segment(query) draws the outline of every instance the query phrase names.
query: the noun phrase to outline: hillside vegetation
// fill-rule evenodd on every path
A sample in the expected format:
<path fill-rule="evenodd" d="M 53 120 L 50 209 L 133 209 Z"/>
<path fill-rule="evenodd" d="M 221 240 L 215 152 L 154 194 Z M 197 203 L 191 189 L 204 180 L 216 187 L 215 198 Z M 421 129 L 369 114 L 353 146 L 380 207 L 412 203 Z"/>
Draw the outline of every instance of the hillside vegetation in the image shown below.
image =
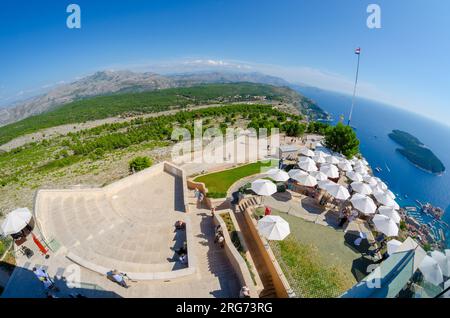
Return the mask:
<path fill-rule="evenodd" d="M 232 84 L 208 84 L 192 87 L 172 88 L 149 92 L 118 94 L 96 97 L 73 102 L 57 107 L 50 111 L 4 126 L 0 128 L 0 145 L 5 143 L 19 136 L 35 132 L 39 130 L 65 124 L 78 123 L 121 115 L 126 116 L 165 111 L 172 109 L 181 109 L 191 106 L 212 103 L 225 103 L 257 100 L 264 96 L 271 101 L 301 100 L 302 96 L 289 89 L 267 85 L 247 83 L 234 83 Z"/>

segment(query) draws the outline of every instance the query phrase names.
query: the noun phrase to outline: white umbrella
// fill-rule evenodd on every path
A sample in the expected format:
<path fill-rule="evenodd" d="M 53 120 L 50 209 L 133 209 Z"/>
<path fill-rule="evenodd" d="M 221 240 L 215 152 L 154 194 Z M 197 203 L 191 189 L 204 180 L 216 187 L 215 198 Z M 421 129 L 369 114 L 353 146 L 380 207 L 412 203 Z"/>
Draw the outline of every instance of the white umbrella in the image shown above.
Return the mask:
<path fill-rule="evenodd" d="M 398 248 L 396 252 L 398 253 L 406 251 L 414 250 L 414 254 L 413 271 L 414 273 L 418 268 L 418 267 L 421 263 L 427 254 L 426 253 L 420 245 L 410 237 L 407 237 L 400 247 Z"/>
<path fill-rule="evenodd" d="M 403 243 L 397 240 L 393 239 L 387 242 L 387 253 L 390 255 L 394 254 L 402 244 Z"/>
<path fill-rule="evenodd" d="M 361 182 L 355 182 L 351 183 L 351 188 L 356 192 L 364 195 L 368 195 L 372 194 L 372 189 L 368 184 Z"/>
<path fill-rule="evenodd" d="M 438 263 L 444 276 L 449 277 L 450 275 L 450 271 L 449 264 L 447 260 L 447 258 L 445 254 L 439 251 L 432 251 L 431 253 L 431 257 Z"/>
<path fill-rule="evenodd" d="M 304 156 L 311 157 L 313 157 L 315 155 L 313 151 L 306 147 L 301 147 L 299 151 L 300 154 Z"/>
<path fill-rule="evenodd" d="M 399 214 L 394 208 L 385 206 L 381 206 L 378 208 L 378 212 L 382 215 L 384 215 L 390 218 L 395 222 L 398 224 L 400 223 L 401 219 L 400 215 Z"/>
<path fill-rule="evenodd" d="M 353 169 L 352 165 L 347 161 L 342 161 L 338 163 L 338 167 L 342 170 L 347 172 L 348 171 L 352 171 Z"/>
<path fill-rule="evenodd" d="M 320 189 L 327 190 L 328 187 L 332 185 L 333 185 L 337 184 L 333 182 L 327 179 L 328 180 L 324 180 L 318 181 L 318 186 Z"/>
<path fill-rule="evenodd" d="M 372 220 L 376 227 L 378 231 L 383 233 L 387 236 L 397 236 L 398 234 L 399 229 L 395 222 L 391 219 L 388 217 L 384 215 L 376 214 L 373 218 Z"/>
<path fill-rule="evenodd" d="M 310 187 L 313 187 L 317 185 L 317 180 L 313 176 L 306 174 L 308 175 L 301 175 L 293 177 L 294 181 L 295 180 L 302 185 Z"/>
<path fill-rule="evenodd" d="M 315 155 L 315 156 L 312 157 L 313 160 L 317 163 L 321 164 L 326 163 L 326 161 L 325 157 L 323 157 Z"/>
<path fill-rule="evenodd" d="M 354 208 L 363 213 L 367 215 L 368 214 L 374 214 L 376 211 L 376 206 L 372 199 L 364 195 L 357 193 L 355 194 L 354 194 L 350 200 Z"/>
<path fill-rule="evenodd" d="M 355 168 L 354 166 L 354 171 L 356 172 L 364 175 L 368 173 L 366 172 L 368 171 L 366 167 L 360 166 L 356 166 Z"/>
<path fill-rule="evenodd" d="M 346 171 L 346 176 L 352 181 L 359 182 L 363 181 L 363 177 L 359 173 L 352 171 L 348 171 L 347 173 Z"/>
<path fill-rule="evenodd" d="M 279 216 L 269 215 L 264 217 L 258 221 L 258 229 L 261 234 L 267 239 L 272 240 L 282 240 L 290 234 L 290 230 L 289 223 Z"/>
<path fill-rule="evenodd" d="M 340 162 L 340 160 L 335 156 L 331 155 L 331 156 L 326 157 L 326 159 L 325 159 L 327 163 L 332 164 L 339 164 Z"/>
<path fill-rule="evenodd" d="M 450 271 L 450 249 L 446 249 L 445 252 L 445 253 L 447 260 L 449 268 Z"/>
<path fill-rule="evenodd" d="M 327 185 L 326 186 L 325 190 L 331 195 L 337 199 L 340 200 L 347 200 L 350 196 L 350 195 L 347 189 L 341 185 L 334 183 Z"/>
<path fill-rule="evenodd" d="M 307 175 L 307 172 L 303 171 L 305 170 L 297 169 L 291 169 L 288 173 L 289 177 L 293 178 L 294 176 L 299 175 Z"/>
<path fill-rule="evenodd" d="M 251 190 L 255 192 L 256 194 L 264 196 L 269 196 L 277 192 L 277 188 L 275 184 L 272 182 L 268 180 L 259 179 L 257 180 L 252 182 L 251 185 Z"/>
<path fill-rule="evenodd" d="M 282 170 L 278 169 L 276 170 L 278 171 L 272 171 L 272 173 L 268 173 L 268 176 L 275 181 L 280 182 L 284 182 L 288 180 L 289 178 L 289 177 L 288 173 Z"/>
<path fill-rule="evenodd" d="M 298 162 L 298 164 L 301 169 L 309 172 L 318 170 L 316 164 L 311 158 L 305 157 L 301 157 Z"/>
<path fill-rule="evenodd" d="M 374 190 L 374 195 L 377 201 L 381 204 L 389 207 L 393 207 L 393 208 L 398 210 L 399 209 L 399 205 L 385 192 L 375 192 Z"/>
<path fill-rule="evenodd" d="M 382 181 L 381 181 L 379 182 L 378 183 L 378 187 L 382 189 L 383 191 L 387 191 L 388 189 L 387 185 Z"/>
<path fill-rule="evenodd" d="M 314 177 L 315 178 L 317 179 L 315 180 L 321 181 L 328 180 L 328 176 L 322 172 L 320 171 L 314 171 L 309 174 Z"/>
<path fill-rule="evenodd" d="M 388 195 L 393 199 L 395 200 L 396 196 L 395 195 L 391 190 L 387 190 L 386 193 Z"/>
<path fill-rule="evenodd" d="M 339 172 L 338 168 L 334 165 L 330 164 L 325 165 L 321 166 L 320 171 L 327 175 L 329 178 L 333 178 L 334 179 L 339 177 Z"/>
<path fill-rule="evenodd" d="M 368 183 L 369 185 L 373 187 L 377 185 L 378 184 L 377 180 L 373 177 L 369 175 L 363 177 L 364 182 Z"/>
<path fill-rule="evenodd" d="M 324 159 L 330 155 L 324 152 L 319 150 L 315 150 L 317 151 L 314 151 L 314 155 L 315 157 L 319 157 Z"/>
<path fill-rule="evenodd" d="M 419 266 L 419 268 L 423 275 L 425 280 L 431 283 L 436 286 L 439 286 L 444 280 L 442 271 L 438 263 L 438 262 L 431 257 L 427 255 Z"/>
<path fill-rule="evenodd" d="M 27 208 L 18 208 L 7 215 L 1 226 L 1 229 L 4 236 L 8 235 L 15 234 L 19 232 L 25 228 L 31 220 L 32 216 L 31 211 Z"/>

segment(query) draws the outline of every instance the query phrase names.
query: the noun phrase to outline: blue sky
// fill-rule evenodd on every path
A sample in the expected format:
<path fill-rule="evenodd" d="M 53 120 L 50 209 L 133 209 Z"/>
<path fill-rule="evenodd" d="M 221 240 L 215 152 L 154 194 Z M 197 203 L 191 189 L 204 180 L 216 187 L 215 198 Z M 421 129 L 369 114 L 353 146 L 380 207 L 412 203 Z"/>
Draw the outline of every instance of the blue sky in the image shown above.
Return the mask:
<path fill-rule="evenodd" d="M 420 113 L 444 122 L 450 122 L 450 18 L 450 1 L 436 0 L 333 0 L 294 0 L 290 1 L 238 0 L 142 0 L 126 1 L 2 0 L 0 4 L 0 104 L 6 104 L 12 100 L 33 95 L 60 83 L 67 82 L 102 69 L 140 69 L 160 71 L 162 64 L 175 70 L 187 65 L 259 71 L 283 77 L 293 82 L 298 82 L 351 94 L 355 65 L 354 49 L 359 46 L 363 49 L 359 94 Z M 71 3 L 79 4 L 82 11 L 82 27 L 79 31 L 66 28 L 66 6 Z M 368 30 L 366 7 L 371 3 L 380 4 L 382 11 L 382 29 Z"/>

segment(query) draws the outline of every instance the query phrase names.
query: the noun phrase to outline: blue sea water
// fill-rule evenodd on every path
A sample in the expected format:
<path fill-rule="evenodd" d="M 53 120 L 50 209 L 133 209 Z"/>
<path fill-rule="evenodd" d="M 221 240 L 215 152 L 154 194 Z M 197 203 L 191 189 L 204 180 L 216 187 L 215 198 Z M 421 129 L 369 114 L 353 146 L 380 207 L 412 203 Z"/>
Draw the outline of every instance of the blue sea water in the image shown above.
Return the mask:
<path fill-rule="evenodd" d="M 400 206 L 417 206 L 416 199 L 423 203 L 429 202 L 446 210 L 443 221 L 450 224 L 450 157 L 450 127 L 405 110 L 365 99 L 358 98 L 355 103 L 351 126 L 354 127 L 361 142 L 360 149 L 372 168 L 380 167 L 383 171 L 374 173 L 387 183 L 389 187 L 397 196 L 397 201 Z M 387 136 L 394 129 L 399 129 L 407 132 L 419 138 L 424 144 L 430 148 L 443 163 L 446 168 L 446 172 L 439 176 L 428 173 L 416 167 L 396 151 L 399 146 Z M 351 102 L 351 96 L 321 90 L 314 88 L 299 88 L 300 93 L 315 101 L 320 107 L 331 114 L 333 123 L 337 123 L 341 114 L 347 120 Z M 437 227 L 431 218 L 417 212 L 416 217 L 424 222 Z M 446 235 L 447 246 L 450 246 L 450 229 L 446 228 Z"/>

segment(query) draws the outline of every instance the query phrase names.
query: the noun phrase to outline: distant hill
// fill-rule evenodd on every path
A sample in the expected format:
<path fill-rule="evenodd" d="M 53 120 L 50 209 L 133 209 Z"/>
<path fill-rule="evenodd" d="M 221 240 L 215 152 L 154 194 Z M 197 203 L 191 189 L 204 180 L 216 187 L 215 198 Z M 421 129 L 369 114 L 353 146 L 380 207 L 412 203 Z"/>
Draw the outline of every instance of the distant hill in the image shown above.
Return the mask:
<path fill-rule="evenodd" d="M 406 132 L 399 130 L 393 130 L 388 136 L 397 143 L 403 147 L 396 150 L 414 164 L 420 168 L 434 174 L 439 174 L 445 171 L 445 167 L 436 155 L 428 148 L 416 137 Z"/>
<path fill-rule="evenodd" d="M 14 138 L 46 128 L 67 124 L 83 122 L 117 116 L 129 116 L 162 111 L 173 109 L 205 104 L 239 102 L 265 99 L 275 101 L 291 103 L 295 105 L 306 103 L 303 96 L 288 88 L 263 84 L 247 83 L 231 83 L 229 84 L 207 84 L 189 87 L 170 88 L 147 92 L 129 93 L 119 93 L 82 99 L 65 104 L 42 113 L 5 126 L 0 127 L 0 145 L 6 143 Z"/>
<path fill-rule="evenodd" d="M 137 73 L 129 71 L 101 71 L 94 74 L 68 84 L 58 86 L 46 93 L 16 104 L 4 109 L 8 112 L 2 111 L 0 118 L 0 126 L 15 122 L 19 120 L 51 110 L 71 102 L 91 97 L 119 93 L 132 93 L 150 91 L 169 88 L 196 86 L 194 85 L 213 83 L 231 83 L 244 82 L 268 84 L 278 86 L 287 86 L 287 82 L 279 78 L 258 73 L 212 72 L 206 72 L 166 75 L 165 76 L 149 72 L 143 73 Z"/>

